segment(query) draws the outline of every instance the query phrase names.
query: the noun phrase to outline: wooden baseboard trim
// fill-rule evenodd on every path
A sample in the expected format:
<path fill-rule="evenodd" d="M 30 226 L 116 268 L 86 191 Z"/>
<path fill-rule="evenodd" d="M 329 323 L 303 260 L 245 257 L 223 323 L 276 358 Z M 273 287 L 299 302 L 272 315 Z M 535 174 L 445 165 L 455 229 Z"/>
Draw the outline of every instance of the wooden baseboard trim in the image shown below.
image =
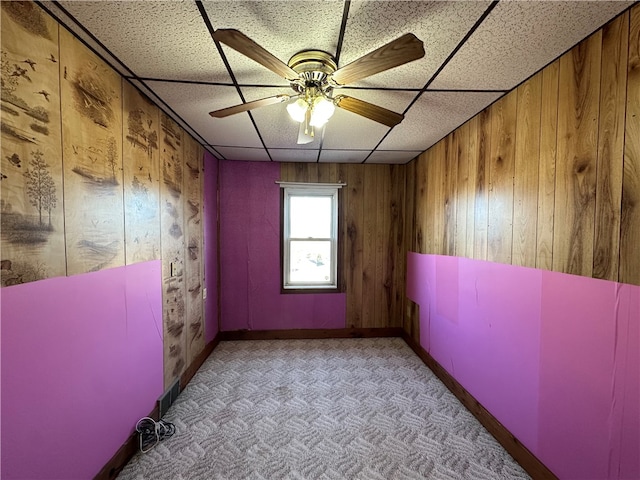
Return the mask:
<path fill-rule="evenodd" d="M 221 340 L 227 341 L 250 340 L 296 339 L 320 339 L 343 338 L 366 338 L 389 337 L 403 337 L 403 330 L 399 327 L 389 327 L 385 328 L 356 328 L 334 329 L 307 329 L 285 330 L 243 330 L 220 332 Z"/>
<path fill-rule="evenodd" d="M 105 465 L 94 478 L 94 480 L 111 480 L 115 479 L 125 466 L 135 454 L 139 450 L 138 437 L 135 431 L 134 431 L 111 459 Z M 181 391 L 189 382 L 220 341 L 220 333 L 215 337 L 196 358 L 183 374 L 180 379 L 180 389 Z M 157 421 L 159 418 L 159 406 L 157 403 L 154 408 L 147 416 Z"/>
<path fill-rule="evenodd" d="M 181 392 L 191 380 L 195 374 L 220 342 L 220 334 L 217 334 L 212 341 L 207 344 L 204 349 L 194 360 L 191 364 L 180 377 L 180 390 Z"/>
<path fill-rule="evenodd" d="M 559 480 L 555 475 L 487 410 L 423 348 L 409 335 L 403 330 L 402 337 L 409 346 L 458 399 L 480 422 L 487 430 L 523 468 L 534 480 Z"/>

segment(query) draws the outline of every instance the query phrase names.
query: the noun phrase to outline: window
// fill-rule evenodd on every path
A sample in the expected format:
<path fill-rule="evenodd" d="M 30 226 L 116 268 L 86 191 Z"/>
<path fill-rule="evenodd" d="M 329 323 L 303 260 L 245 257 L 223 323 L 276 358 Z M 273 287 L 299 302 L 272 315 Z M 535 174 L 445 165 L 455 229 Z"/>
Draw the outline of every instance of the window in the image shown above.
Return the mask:
<path fill-rule="evenodd" d="M 338 190 L 341 185 L 331 184 L 300 184 L 280 183 L 283 190 L 283 290 L 304 289 L 337 289 L 338 231 Z"/>

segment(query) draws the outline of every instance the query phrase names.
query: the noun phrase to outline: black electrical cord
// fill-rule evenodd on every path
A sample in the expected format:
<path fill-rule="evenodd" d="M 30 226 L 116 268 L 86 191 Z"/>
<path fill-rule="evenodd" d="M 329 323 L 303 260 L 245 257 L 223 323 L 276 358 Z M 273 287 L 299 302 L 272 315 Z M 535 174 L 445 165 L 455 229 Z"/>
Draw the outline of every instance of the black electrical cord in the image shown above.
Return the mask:
<path fill-rule="evenodd" d="M 175 432 L 175 428 L 174 424 L 162 420 L 156 421 L 148 417 L 144 417 L 136 423 L 136 430 L 139 434 L 139 440 L 140 450 L 142 453 L 146 453 L 152 449 L 158 443 L 166 438 L 171 437 Z"/>

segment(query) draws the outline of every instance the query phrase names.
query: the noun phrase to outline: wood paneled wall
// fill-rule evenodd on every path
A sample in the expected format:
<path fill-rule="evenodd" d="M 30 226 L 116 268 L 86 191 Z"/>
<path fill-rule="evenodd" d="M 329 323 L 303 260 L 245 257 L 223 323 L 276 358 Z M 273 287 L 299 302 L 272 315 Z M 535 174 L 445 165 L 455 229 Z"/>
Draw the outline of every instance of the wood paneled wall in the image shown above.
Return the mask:
<path fill-rule="evenodd" d="M 342 246 L 340 261 L 341 283 L 347 297 L 347 328 L 401 327 L 404 306 L 405 262 L 404 240 L 405 236 L 404 212 L 405 204 L 405 165 L 372 165 L 293 163 L 283 163 L 281 167 L 281 181 L 302 182 L 342 182 L 348 184 L 340 190 L 340 242 Z"/>
<path fill-rule="evenodd" d="M 2 119 L 0 212 L 2 264 L 0 286 L 7 287 L 57 276 L 79 274 L 161 259 L 163 267 L 164 379 L 166 387 L 181 375 L 204 348 L 204 323 L 202 287 L 204 265 L 202 256 L 203 150 L 184 130 L 70 33 L 32 2 L 2 2 Z M 24 70 L 26 57 L 35 63 Z"/>
<path fill-rule="evenodd" d="M 411 227 L 407 227 L 407 249 L 423 253 L 460 256 L 561 272 L 640 285 L 640 6 L 636 6 L 608 24 L 436 144 L 407 166 L 407 199 L 405 210 Z M 413 325 L 404 325 L 410 332 Z"/>

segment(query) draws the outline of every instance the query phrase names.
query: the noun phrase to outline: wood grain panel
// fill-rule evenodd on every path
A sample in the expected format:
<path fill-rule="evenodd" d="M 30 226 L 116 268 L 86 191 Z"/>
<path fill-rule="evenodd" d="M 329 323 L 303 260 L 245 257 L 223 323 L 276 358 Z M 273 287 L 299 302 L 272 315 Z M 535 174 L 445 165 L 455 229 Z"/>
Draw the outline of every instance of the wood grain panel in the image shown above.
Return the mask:
<path fill-rule="evenodd" d="M 415 214 L 416 208 L 416 200 L 418 196 L 416 174 L 417 166 L 420 161 L 420 156 L 407 164 L 404 169 L 405 178 L 404 189 L 405 193 L 403 210 L 404 214 L 404 243 L 407 247 L 402 249 L 400 253 L 404 267 L 404 271 L 401 278 L 402 289 L 402 295 L 401 299 L 402 303 L 401 309 L 403 330 L 412 335 L 413 331 L 411 309 L 410 303 L 413 303 L 406 296 L 406 284 L 407 254 L 409 251 L 416 252 L 416 229 L 417 222 Z"/>
<path fill-rule="evenodd" d="M 162 236 L 163 313 L 164 343 L 164 384 L 166 389 L 186 368 L 186 341 L 185 320 L 186 316 L 185 293 L 185 258 L 184 189 L 183 175 L 184 161 L 183 150 L 184 134 L 181 128 L 165 114 L 161 112 L 160 153 L 161 177 L 161 215 L 160 219 Z"/>
<path fill-rule="evenodd" d="M 340 267 L 338 273 L 340 280 L 339 284 L 343 291 L 347 292 L 347 297 L 349 294 L 349 287 L 347 279 L 348 266 L 350 262 L 349 255 L 347 251 L 348 237 L 347 209 L 349 204 L 349 190 L 348 185 L 340 189 L 339 194 L 339 215 L 340 219 L 339 232 L 340 237 L 339 242 Z M 339 179 L 344 183 L 348 183 L 348 164 L 338 164 L 338 171 Z"/>
<path fill-rule="evenodd" d="M 185 319 L 186 335 L 186 359 L 187 365 L 191 365 L 205 347 L 204 328 L 203 290 L 204 286 L 203 272 L 204 268 L 203 247 L 203 226 L 202 219 L 203 177 L 202 173 L 203 155 L 203 149 L 190 137 L 185 135 L 184 150 L 184 189 L 185 193 L 184 212 L 185 237 L 186 241 L 185 250 L 185 305 L 186 315 Z"/>
<path fill-rule="evenodd" d="M 536 267 L 552 271 L 553 263 L 553 239 L 555 200 L 555 187 L 557 143 L 558 103 L 559 75 L 559 59 L 544 68 L 542 72 L 540 130 L 540 153 L 538 171 L 538 195 L 537 230 Z"/>
<path fill-rule="evenodd" d="M 392 292 L 391 279 L 393 254 L 390 250 L 391 220 L 391 200 L 390 169 L 389 165 L 376 165 L 378 192 L 378 205 L 376 209 L 377 224 L 376 235 L 376 267 L 375 284 L 379 293 L 375 298 L 375 307 L 376 317 L 374 327 L 382 327 L 391 324 L 391 300 Z"/>
<path fill-rule="evenodd" d="M 489 186 L 488 223 L 487 243 L 488 241 L 487 260 L 503 263 L 511 263 L 512 254 L 513 214 L 513 195 L 517 104 L 517 91 L 512 91 L 490 107 L 491 111 L 491 151 L 489 169 Z"/>
<path fill-rule="evenodd" d="M 66 274 L 65 232 L 63 190 L 62 128 L 60 106 L 60 77 L 59 64 L 48 61 L 48 54 L 59 60 L 58 24 L 34 5 L 14 2 L 2 2 L 1 28 L 2 60 L 1 159 L 0 217 L 1 287 L 7 287 Z M 28 21 L 16 22 L 25 12 L 30 10 Z M 28 61 L 35 62 L 33 66 Z"/>
<path fill-rule="evenodd" d="M 61 80 L 61 114 L 64 119 L 62 132 L 63 142 L 64 174 L 65 223 L 68 274 L 78 274 L 125 265 L 122 141 L 122 80 L 118 74 L 65 29 L 60 29 L 60 67 L 63 72 Z"/>
<path fill-rule="evenodd" d="M 420 158 L 418 157 L 410 162 L 403 168 L 405 176 L 404 191 L 406 192 L 403 210 L 405 218 L 404 231 L 404 237 L 406 244 L 405 252 L 410 251 L 417 252 L 417 225 L 418 221 L 416 217 L 416 208 L 418 203 L 417 199 L 419 194 L 417 187 L 417 168 Z M 406 253 L 405 260 L 406 262 Z"/>
<path fill-rule="evenodd" d="M 517 113 L 514 176 L 513 232 L 512 255 L 512 264 L 529 267 L 535 267 L 537 244 L 536 240 L 539 161 L 542 74 L 538 73 L 517 88 Z"/>
<path fill-rule="evenodd" d="M 406 303 L 405 312 L 405 317 L 404 330 L 409 337 L 414 341 L 417 346 L 420 342 L 420 324 L 419 320 L 420 312 L 420 305 L 408 299 L 407 299 Z"/>
<path fill-rule="evenodd" d="M 373 165 L 365 167 L 364 172 L 363 192 L 364 200 L 362 238 L 362 270 L 361 274 L 362 278 L 362 316 L 367 326 L 377 326 L 376 317 L 376 297 L 370 293 L 375 291 L 376 281 L 376 251 L 377 229 L 378 229 L 376 212 L 380 207 L 378 200 L 380 193 L 378 189 L 378 165 Z"/>
<path fill-rule="evenodd" d="M 465 124 L 468 131 L 467 159 L 468 167 L 467 194 L 466 239 L 466 246 L 464 255 L 468 258 L 474 258 L 475 230 L 475 213 L 476 191 L 478 168 L 478 130 L 479 118 L 477 115 Z"/>
<path fill-rule="evenodd" d="M 364 228 L 364 191 L 365 167 L 361 165 L 347 165 L 347 181 L 348 199 L 345 215 L 347 236 L 345 246 L 345 252 L 347 257 L 346 270 L 346 279 L 348 287 L 347 304 L 347 328 L 360 328 L 365 326 L 362 304 L 363 282 L 362 272 L 363 268 Z"/>
<path fill-rule="evenodd" d="M 625 130 L 624 168 L 622 188 L 621 234 L 620 243 L 620 261 L 619 282 L 640 285 L 640 159 L 640 13 L 640 7 L 636 6 L 631 11 L 629 44 L 626 125 Z"/>
<path fill-rule="evenodd" d="M 558 119 L 558 152 L 556 174 L 556 194 L 553 253 L 553 270 L 562 272 L 587 276 L 591 276 L 593 267 L 593 244 L 598 123 L 602 31 L 598 32 L 583 41 L 560 59 Z"/>
<path fill-rule="evenodd" d="M 123 119 L 124 197 L 125 220 L 126 260 L 128 265 L 133 263 L 159 259 L 161 254 L 160 239 L 160 179 L 159 154 L 160 132 L 160 110 L 152 102 L 128 82 L 123 82 Z"/>
<path fill-rule="evenodd" d="M 467 255 L 467 237 L 468 207 L 470 194 L 469 177 L 469 157 L 468 153 L 469 141 L 469 124 L 466 123 L 453 133 L 457 138 L 457 183 L 456 217 L 455 230 L 455 250 L 454 255 L 463 257 Z"/>
<path fill-rule="evenodd" d="M 444 196 L 443 239 L 442 250 L 444 254 L 453 256 L 456 252 L 456 206 L 457 202 L 458 160 L 458 145 L 459 133 L 455 130 L 444 139 L 445 156 L 444 157 L 444 176 L 445 180 L 444 189 Z"/>
<path fill-rule="evenodd" d="M 390 310 L 389 327 L 401 327 L 405 293 L 406 251 L 404 247 L 405 214 L 404 210 L 405 200 L 405 165 L 389 165 L 390 190 L 389 235 L 388 256 L 387 260 L 389 285 L 385 287 L 390 290 L 391 299 Z"/>
<path fill-rule="evenodd" d="M 618 281 L 618 273 L 622 187 L 623 158 L 624 154 L 624 126 L 625 118 L 629 17 L 628 13 L 607 24 L 602 31 L 602 55 L 599 117 L 597 166 L 596 181 L 595 227 L 593 249 L 593 277 L 602 279 Z"/>
<path fill-rule="evenodd" d="M 431 254 L 446 255 L 445 217 L 446 215 L 446 192 L 447 178 L 445 173 L 447 160 L 447 147 L 446 138 L 435 144 L 428 166 L 428 188 L 433 190 L 433 201 L 434 215 L 432 220 L 426 218 L 427 224 L 427 228 L 431 230 L 432 246 Z"/>
<path fill-rule="evenodd" d="M 338 177 L 338 171 L 337 164 L 326 164 L 322 163 L 317 165 L 317 182 L 324 183 L 340 183 L 341 181 Z"/>
<path fill-rule="evenodd" d="M 415 168 L 415 226 L 413 251 L 420 253 L 433 253 L 432 230 L 427 224 L 427 220 L 433 218 L 434 200 L 434 188 L 429 182 L 436 177 L 428 175 L 431 154 L 431 150 L 420 155 L 416 161 Z"/>
<path fill-rule="evenodd" d="M 284 182 L 291 182 L 295 181 L 295 169 L 293 163 L 284 163 L 284 162 L 280 164 L 280 180 Z"/>
<path fill-rule="evenodd" d="M 478 114 L 477 129 L 476 133 L 477 137 L 476 148 L 473 154 L 476 161 L 475 207 L 474 214 L 474 253 L 473 258 L 480 260 L 487 260 L 488 238 L 488 212 L 489 172 L 491 144 L 491 108 L 487 108 Z"/>

